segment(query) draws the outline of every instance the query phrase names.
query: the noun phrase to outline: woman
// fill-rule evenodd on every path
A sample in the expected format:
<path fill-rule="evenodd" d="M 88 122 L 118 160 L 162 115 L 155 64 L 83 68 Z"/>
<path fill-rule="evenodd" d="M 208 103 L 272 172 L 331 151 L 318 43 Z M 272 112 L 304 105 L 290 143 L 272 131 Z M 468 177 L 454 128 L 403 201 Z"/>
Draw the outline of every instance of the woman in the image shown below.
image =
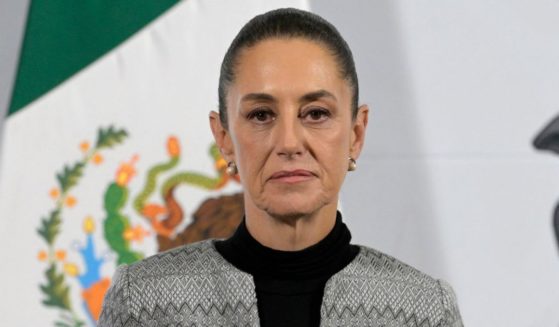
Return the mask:
<path fill-rule="evenodd" d="M 358 82 L 350 49 L 334 27 L 316 15 L 293 9 L 279 9 L 256 17 L 244 26 L 231 45 L 223 60 L 219 86 L 219 113 L 210 113 L 211 129 L 223 156 L 228 162 L 228 174 L 239 174 L 244 190 L 245 218 L 233 236 L 225 241 L 209 240 L 162 253 L 135 264 L 119 268 L 105 300 L 99 326 L 165 326 L 170 325 L 241 326 L 463 326 L 451 287 L 373 249 L 350 244 L 351 235 L 337 211 L 339 192 L 347 171 L 354 170 L 364 141 L 368 115 L 367 105 L 358 106 Z"/>

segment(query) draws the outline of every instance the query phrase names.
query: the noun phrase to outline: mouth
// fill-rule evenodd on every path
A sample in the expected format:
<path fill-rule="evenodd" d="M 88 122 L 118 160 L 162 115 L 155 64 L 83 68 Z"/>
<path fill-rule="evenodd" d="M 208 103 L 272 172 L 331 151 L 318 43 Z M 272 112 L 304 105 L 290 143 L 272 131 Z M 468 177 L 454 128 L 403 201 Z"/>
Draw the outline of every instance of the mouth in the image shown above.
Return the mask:
<path fill-rule="evenodd" d="M 291 184 L 303 182 L 313 179 L 316 175 L 311 172 L 307 170 L 299 169 L 295 170 L 286 171 L 286 170 L 279 171 L 271 175 L 269 179 L 270 181 L 275 182 Z"/>

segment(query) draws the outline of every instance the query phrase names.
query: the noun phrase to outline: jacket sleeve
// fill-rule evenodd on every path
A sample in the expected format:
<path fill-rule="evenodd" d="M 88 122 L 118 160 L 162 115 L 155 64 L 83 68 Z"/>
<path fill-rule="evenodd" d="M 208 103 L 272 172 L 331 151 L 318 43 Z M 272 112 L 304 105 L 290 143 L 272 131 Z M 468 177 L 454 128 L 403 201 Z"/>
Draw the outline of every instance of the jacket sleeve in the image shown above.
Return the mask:
<path fill-rule="evenodd" d="M 130 300 L 129 285 L 128 266 L 123 265 L 118 267 L 113 277 L 112 283 L 105 296 L 100 317 L 97 326 L 100 327 L 138 327 L 142 325 L 130 314 Z"/>
<path fill-rule="evenodd" d="M 447 282 L 443 280 L 439 280 L 438 282 L 440 286 L 442 294 L 442 299 L 444 312 L 445 322 L 441 326 L 448 327 L 464 327 L 458 307 L 456 296 L 451 286 Z"/>

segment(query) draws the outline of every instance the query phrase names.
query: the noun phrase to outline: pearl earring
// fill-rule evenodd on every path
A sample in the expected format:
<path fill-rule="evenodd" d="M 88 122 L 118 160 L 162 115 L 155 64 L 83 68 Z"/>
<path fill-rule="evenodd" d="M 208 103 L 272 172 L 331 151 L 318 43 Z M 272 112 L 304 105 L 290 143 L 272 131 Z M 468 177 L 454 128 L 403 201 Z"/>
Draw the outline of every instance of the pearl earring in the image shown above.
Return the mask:
<path fill-rule="evenodd" d="M 229 176 L 235 176 L 238 172 L 238 170 L 236 165 L 234 161 L 229 161 L 227 165 L 226 172 Z"/>
<path fill-rule="evenodd" d="M 348 171 L 355 171 L 357 168 L 357 164 L 355 160 L 351 157 L 349 157 Z"/>

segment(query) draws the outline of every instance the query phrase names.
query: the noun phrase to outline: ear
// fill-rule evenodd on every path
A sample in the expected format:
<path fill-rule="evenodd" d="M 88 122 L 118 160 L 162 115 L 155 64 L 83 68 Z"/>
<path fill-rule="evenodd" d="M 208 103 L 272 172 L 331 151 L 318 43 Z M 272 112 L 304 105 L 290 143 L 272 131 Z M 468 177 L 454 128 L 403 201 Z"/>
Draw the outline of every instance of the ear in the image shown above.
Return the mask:
<path fill-rule="evenodd" d="M 226 161 L 234 160 L 234 151 L 233 144 L 230 135 L 229 131 L 224 127 L 222 123 L 218 113 L 214 111 L 211 111 L 209 117 L 210 126 L 216 143 L 222 155 Z"/>
<path fill-rule="evenodd" d="M 368 122 L 369 107 L 366 105 L 361 105 L 358 109 L 357 115 L 355 119 L 352 124 L 352 131 L 350 149 L 350 155 L 353 159 L 357 160 L 359 156 L 364 145 L 365 138 L 365 134 Z"/>

